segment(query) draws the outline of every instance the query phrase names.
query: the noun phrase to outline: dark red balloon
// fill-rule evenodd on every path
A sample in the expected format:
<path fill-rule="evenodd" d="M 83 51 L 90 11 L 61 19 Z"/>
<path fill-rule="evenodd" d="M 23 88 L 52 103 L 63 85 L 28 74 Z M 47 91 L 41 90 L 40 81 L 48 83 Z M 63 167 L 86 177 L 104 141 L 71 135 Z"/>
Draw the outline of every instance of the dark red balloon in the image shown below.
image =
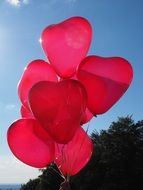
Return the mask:
<path fill-rule="evenodd" d="M 57 77 L 55 72 L 51 66 L 46 62 L 43 60 L 35 60 L 28 64 L 27 66 L 24 70 L 24 72 L 19 82 L 18 87 L 18 94 L 21 101 L 23 105 L 27 108 L 29 107 L 28 104 L 28 93 L 31 87 L 36 83 L 40 81 L 57 81 Z"/>
<path fill-rule="evenodd" d="M 88 97 L 88 104 L 87 104 L 89 109 L 94 115 L 99 114 L 105 113 L 107 111 L 116 103 L 125 92 L 128 88 L 131 82 L 133 77 L 133 73 L 132 68 L 128 61 L 122 58 L 118 57 L 110 57 L 106 58 L 97 56 L 89 56 L 83 60 L 79 67 L 77 76 L 79 80 L 83 83 L 87 91 Z"/>
<path fill-rule="evenodd" d="M 81 61 L 86 55 L 88 51 L 91 41 L 92 33 L 92 29 L 90 24 L 85 18 L 79 17 L 72 17 L 58 24 L 51 25 L 44 29 L 41 36 L 41 41 L 43 49 L 50 62 L 53 66 L 55 70 L 60 77 L 67 78 L 71 77 L 76 71 L 77 67 L 80 63 Z"/>
<path fill-rule="evenodd" d="M 56 146 L 55 161 L 57 165 L 61 171 L 64 175 L 74 175 L 76 174 L 87 164 L 91 157 L 93 149 L 93 145 L 91 140 L 83 129 L 81 128 L 82 127 L 78 128 L 76 133 L 72 140 L 67 144 L 66 145 L 58 144 Z"/>
<path fill-rule="evenodd" d="M 23 118 L 34 118 L 34 117 L 31 111 L 22 105 L 20 111 L 22 119 Z"/>
<path fill-rule="evenodd" d="M 9 146 L 14 155 L 20 160 L 26 164 L 37 168 L 41 168 L 45 167 L 50 164 L 53 160 L 55 151 L 55 146 L 54 141 L 50 138 L 48 134 L 39 124 L 36 120 L 32 119 L 22 119 L 15 121 L 10 127 L 7 136 Z"/>
<path fill-rule="evenodd" d="M 86 108 L 87 95 L 85 90 L 81 83 L 75 80 L 69 79 L 65 80 L 58 83 L 54 82 L 43 81 L 38 83 L 31 88 L 29 95 L 29 103 L 34 116 L 48 132 L 56 142 L 61 143 L 66 143 L 70 141 L 73 137 L 76 131 L 79 127 L 84 113 Z"/>
<path fill-rule="evenodd" d="M 90 112 L 88 108 L 86 108 L 85 112 L 81 121 L 81 125 L 82 125 L 88 122 L 93 118 L 93 114 Z M 74 75 L 74 76 L 69 79 L 71 79 L 78 80 L 76 75 Z M 59 81 L 67 80 L 68 79 L 59 78 Z"/>

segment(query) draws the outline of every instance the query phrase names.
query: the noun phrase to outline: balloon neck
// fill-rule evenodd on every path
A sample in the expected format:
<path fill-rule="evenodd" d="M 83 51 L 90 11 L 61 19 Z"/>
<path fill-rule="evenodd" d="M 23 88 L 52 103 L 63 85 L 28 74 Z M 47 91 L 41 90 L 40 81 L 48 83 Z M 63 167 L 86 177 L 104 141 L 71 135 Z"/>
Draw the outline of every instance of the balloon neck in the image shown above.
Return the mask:
<path fill-rule="evenodd" d="M 64 182 L 61 183 L 60 190 L 71 190 L 70 183 L 70 176 L 68 174 Z"/>
<path fill-rule="evenodd" d="M 69 182 L 70 180 L 70 176 L 71 175 L 67 174 L 66 181 Z"/>

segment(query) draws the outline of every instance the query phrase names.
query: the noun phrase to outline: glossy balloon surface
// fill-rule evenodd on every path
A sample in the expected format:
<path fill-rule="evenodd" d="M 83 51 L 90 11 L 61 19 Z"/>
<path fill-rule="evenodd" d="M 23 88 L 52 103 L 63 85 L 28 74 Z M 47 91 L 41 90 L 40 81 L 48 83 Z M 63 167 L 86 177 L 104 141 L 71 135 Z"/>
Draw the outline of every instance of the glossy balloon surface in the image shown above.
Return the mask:
<path fill-rule="evenodd" d="M 16 157 L 24 163 L 37 168 L 43 168 L 55 161 L 58 167 L 65 176 L 77 174 L 88 162 L 90 160 L 93 149 L 93 145 L 91 140 L 85 131 L 81 127 L 81 125 L 90 121 L 94 115 L 106 113 L 121 97 L 126 91 L 131 83 L 133 76 L 133 71 L 129 62 L 123 58 L 117 57 L 108 57 L 90 56 L 86 57 L 91 43 L 92 35 L 92 28 L 89 22 L 84 18 L 76 16 L 67 19 L 60 23 L 51 25 L 45 28 L 41 35 L 41 44 L 44 52 L 48 59 L 49 63 L 43 60 L 38 59 L 33 61 L 27 65 L 19 82 L 18 87 L 18 94 L 22 105 L 20 110 L 22 119 L 15 121 L 9 128 L 7 135 L 8 143 L 11 150 Z"/>
<path fill-rule="evenodd" d="M 44 29 L 41 36 L 41 41 L 43 49 L 50 62 L 59 76 L 65 78 L 71 77 L 76 71 L 77 67 L 80 63 L 81 61 L 86 55 L 88 51 L 91 41 L 92 33 L 92 29 L 90 24 L 85 18 L 79 17 L 72 17 L 58 24 L 51 25 Z"/>
<path fill-rule="evenodd" d="M 76 131 L 80 126 L 81 121 L 86 108 L 87 96 L 86 92 L 84 88 L 81 84 L 81 83 L 75 80 L 70 79 L 66 80 L 65 80 L 58 83 L 50 82 L 46 81 L 37 83 L 37 84 L 32 87 L 29 94 L 29 103 L 34 116 L 40 123 L 48 132 L 55 141 L 59 143 L 66 143 L 72 139 Z"/>
<path fill-rule="evenodd" d="M 33 61 L 27 65 L 27 66 L 24 70 L 24 72 L 19 82 L 18 87 L 18 94 L 21 101 L 23 105 L 27 108 L 29 108 L 28 101 L 28 94 L 31 87 L 36 83 L 40 81 L 57 81 L 57 77 L 55 72 L 49 64 L 43 60 L 35 60 Z"/>
<path fill-rule="evenodd" d="M 53 161 L 55 148 L 54 142 L 39 124 L 36 120 L 32 119 L 21 119 L 16 121 L 10 126 L 10 127 L 7 134 L 8 143 L 11 150 L 16 157 L 23 162 L 29 165 L 37 168 L 41 168 L 45 167 L 51 163 Z"/>
<path fill-rule="evenodd" d="M 81 125 L 82 125 L 88 122 L 93 118 L 93 114 L 91 113 L 87 107 L 86 108 L 86 109 L 83 116 L 81 121 Z M 69 79 L 73 79 L 78 81 L 77 77 L 75 74 L 74 76 Z M 60 78 L 59 81 L 67 80 L 68 79 L 64 79 Z"/>
<path fill-rule="evenodd" d="M 99 114 L 105 113 L 107 111 L 115 104 L 126 91 L 128 88 L 131 82 L 133 77 L 133 73 L 132 68 L 128 61 L 122 58 L 118 57 L 111 57 L 107 58 L 96 56 L 89 56 L 84 59 L 80 65 L 78 71 L 78 75 L 77 73 L 78 78 L 84 85 L 87 91 L 88 97 L 88 104 L 87 104 L 89 109 L 94 115 Z"/>
<path fill-rule="evenodd" d="M 66 145 L 58 144 L 56 146 L 56 152 L 55 161 L 59 168 L 65 176 L 66 175 L 74 175 L 76 174 L 87 164 L 91 157 L 93 149 L 93 145 L 91 140 L 83 129 L 80 126 L 77 131 L 75 135 L 71 141 L 67 144 Z"/>

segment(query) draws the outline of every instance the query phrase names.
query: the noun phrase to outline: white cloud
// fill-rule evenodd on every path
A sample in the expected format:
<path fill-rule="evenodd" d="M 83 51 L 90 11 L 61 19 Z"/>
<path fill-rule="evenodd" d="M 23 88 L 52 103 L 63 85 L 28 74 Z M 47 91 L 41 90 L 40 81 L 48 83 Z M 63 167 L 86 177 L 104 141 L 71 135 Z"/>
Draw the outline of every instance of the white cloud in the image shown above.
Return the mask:
<path fill-rule="evenodd" d="M 5 106 L 5 110 L 11 111 L 12 110 L 16 110 L 16 105 L 14 104 L 8 104 Z"/>
<path fill-rule="evenodd" d="M 23 4 L 28 4 L 29 2 L 29 0 L 6 0 L 8 3 L 16 7 L 19 7 Z"/>
<path fill-rule="evenodd" d="M 0 113 L 1 115 L 9 112 L 13 113 L 17 113 L 18 112 L 19 114 L 19 105 L 18 104 L 10 103 L 5 103 L 7 104 L 0 102 Z"/>
<path fill-rule="evenodd" d="M 29 181 L 29 179 L 32 179 L 37 178 L 40 173 L 39 173 L 38 169 L 30 167 L 16 159 L 14 156 L 0 156 L 0 184 L 7 183 L 7 184 L 11 184 L 15 183 L 16 184 L 21 183 L 19 184 Z"/>
<path fill-rule="evenodd" d="M 7 0 L 8 3 L 14 6 L 20 6 L 20 1 L 18 0 Z"/>

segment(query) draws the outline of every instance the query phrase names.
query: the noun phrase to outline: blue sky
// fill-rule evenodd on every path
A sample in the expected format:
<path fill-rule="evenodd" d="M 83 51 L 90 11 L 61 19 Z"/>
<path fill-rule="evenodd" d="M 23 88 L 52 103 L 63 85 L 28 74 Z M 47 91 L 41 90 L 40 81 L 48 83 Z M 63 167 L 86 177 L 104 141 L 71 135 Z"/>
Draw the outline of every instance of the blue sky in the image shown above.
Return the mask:
<path fill-rule="evenodd" d="M 46 59 L 41 48 L 38 40 L 43 29 L 50 24 L 59 22 L 69 17 L 79 15 L 87 18 L 91 22 L 93 29 L 93 38 L 89 54 L 94 54 L 102 56 L 120 56 L 125 58 L 132 64 L 134 71 L 134 79 L 130 88 L 116 105 L 106 113 L 94 119 L 90 122 L 90 130 L 95 129 L 99 130 L 107 128 L 113 120 L 116 120 L 118 116 L 133 115 L 135 121 L 143 119 L 142 103 L 143 91 L 143 36 L 143 0 L 107 0 L 40 0 L 1 0 L 0 3 L 0 171 L 0 183 L 19 183 L 27 181 L 28 179 L 38 175 L 38 171 L 17 161 L 8 148 L 6 140 L 6 133 L 9 126 L 15 119 L 19 118 L 19 111 L 20 103 L 17 94 L 17 84 L 26 64 L 35 59 Z"/>

